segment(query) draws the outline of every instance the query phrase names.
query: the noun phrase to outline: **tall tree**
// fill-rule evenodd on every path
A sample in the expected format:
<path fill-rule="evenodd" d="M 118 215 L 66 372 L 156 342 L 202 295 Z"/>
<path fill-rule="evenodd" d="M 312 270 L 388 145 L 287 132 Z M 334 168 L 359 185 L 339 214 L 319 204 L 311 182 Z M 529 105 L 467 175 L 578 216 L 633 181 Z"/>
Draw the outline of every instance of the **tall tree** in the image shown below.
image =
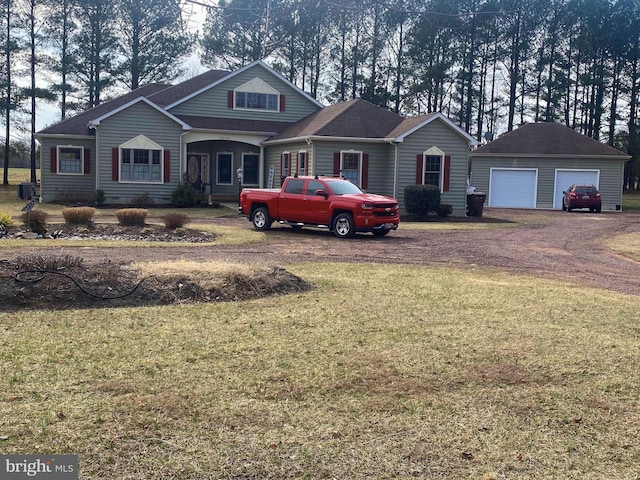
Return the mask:
<path fill-rule="evenodd" d="M 106 89 L 113 84 L 116 70 L 117 58 L 117 44 L 113 19 L 113 14 L 115 7 L 113 0 L 76 0 L 78 4 L 78 21 L 80 29 L 73 36 L 73 42 L 74 73 L 82 87 L 81 92 L 85 99 L 83 103 L 84 108 L 94 107 L 100 104 Z"/>
<path fill-rule="evenodd" d="M 181 20 L 179 4 L 174 0 L 119 0 L 117 20 L 118 28 L 121 34 L 117 36 L 118 51 L 123 60 L 120 66 L 119 80 L 132 90 L 148 83 L 171 81 L 178 76 L 182 59 L 192 52 L 195 46 L 195 36 L 185 33 Z"/>

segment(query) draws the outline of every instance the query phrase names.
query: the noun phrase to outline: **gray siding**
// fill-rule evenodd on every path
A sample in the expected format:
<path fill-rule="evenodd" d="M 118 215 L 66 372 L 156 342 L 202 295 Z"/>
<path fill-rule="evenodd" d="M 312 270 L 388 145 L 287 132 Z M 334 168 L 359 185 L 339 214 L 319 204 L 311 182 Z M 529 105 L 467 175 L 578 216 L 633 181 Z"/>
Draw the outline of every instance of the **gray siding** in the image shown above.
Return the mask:
<path fill-rule="evenodd" d="M 538 168 L 538 179 L 536 203 L 537 208 L 553 208 L 555 180 L 556 169 L 563 169 L 577 170 L 584 169 L 600 171 L 599 182 L 599 188 L 602 195 L 602 209 L 607 210 L 614 210 L 622 204 L 622 188 L 624 165 L 624 160 L 571 158 L 561 159 L 555 158 L 515 157 L 472 157 L 471 183 L 480 191 L 488 193 L 491 168 Z"/>
<path fill-rule="evenodd" d="M 96 183 L 96 155 L 95 140 L 86 138 L 76 139 L 70 137 L 65 139 L 55 138 L 41 138 L 41 156 L 40 160 L 41 176 L 41 187 L 40 192 L 43 202 L 49 202 L 58 201 L 68 203 L 91 201 L 95 199 Z M 67 175 L 51 172 L 51 147 L 64 146 L 90 148 L 90 173 L 83 175 Z"/>
<path fill-rule="evenodd" d="M 265 182 L 268 174 L 269 166 L 273 165 L 276 173 L 274 187 L 280 186 L 280 155 L 285 152 L 290 152 L 295 159 L 295 152 L 302 150 L 309 152 L 309 175 L 333 175 L 334 153 L 344 150 L 353 150 L 369 156 L 368 181 L 367 192 L 385 195 L 392 195 L 393 185 L 393 148 L 388 144 L 364 142 L 345 142 L 315 141 L 310 145 L 304 142 L 287 145 L 279 145 L 268 148 L 266 157 Z M 293 162 L 294 169 L 291 173 L 295 172 L 295 162 Z"/>
<path fill-rule="evenodd" d="M 272 121 L 287 122 L 293 122 L 309 115 L 321 108 L 306 98 L 291 86 L 259 65 L 255 66 L 231 78 L 191 99 L 180 104 L 170 110 L 173 115 L 187 115 Z M 257 76 L 281 94 L 285 94 L 285 112 L 279 112 L 240 110 L 231 109 L 227 107 L 227 92 L 251 80 Z"/>
<path fill-rule="evenodd" d="M 408 136 L 405 141 L 399 144 L 399 157 L 398 188 L 397 195 L 401 208 L 404 208 L 404 188 L 409 185 L 416 185 L 416 166 L 417 156 L 430 148 L 435 146 L 451 157 L 449 184 L 449 192 L 442 192 L 441 203 L 453 205 L 453 215 L 465 215 L 466 209 L 466 186 L 468 170 L 469 148 L 468 140 L 450 128 L 443 121 L 435 120 L 424 127 Z"/>
<path fill-rule="evenodd" d="M 170 204 L 171 193 L 180 182 L 180 137 L 183 131 L 181 126 L 171 119 L 143 102 L 139 102 L 124 110 L 102 121 L 97 128 L 97 144 L 99 159 L 98 181 L 97 188 L 105 191 L 105 202 L 111 204 L 125 204 L 131 201 L 134 197 L 147 193 L 159 204 Z M 139 135 L 143 135 L 170 151 L 171 166 L 170 171 L 170 182 L 161 184 L 149 183 L 129 183 L 112 181 L 112 148 L 117 147 Z"/>

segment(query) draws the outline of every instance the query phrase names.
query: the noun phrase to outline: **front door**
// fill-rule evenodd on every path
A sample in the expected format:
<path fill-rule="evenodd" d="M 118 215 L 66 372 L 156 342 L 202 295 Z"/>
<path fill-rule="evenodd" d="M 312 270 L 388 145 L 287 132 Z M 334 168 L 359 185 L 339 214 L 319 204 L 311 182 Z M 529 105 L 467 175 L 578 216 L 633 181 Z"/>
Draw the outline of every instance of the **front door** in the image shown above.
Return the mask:
<path fill-rule="evenodd" d="M 195 190 L 199 192 L 204 192 L 205 188 L 205 184 L 209 184 L 208 173 L 208 155 L 196 153 L 187 153 L 187 179 L 192 185 Z"/>

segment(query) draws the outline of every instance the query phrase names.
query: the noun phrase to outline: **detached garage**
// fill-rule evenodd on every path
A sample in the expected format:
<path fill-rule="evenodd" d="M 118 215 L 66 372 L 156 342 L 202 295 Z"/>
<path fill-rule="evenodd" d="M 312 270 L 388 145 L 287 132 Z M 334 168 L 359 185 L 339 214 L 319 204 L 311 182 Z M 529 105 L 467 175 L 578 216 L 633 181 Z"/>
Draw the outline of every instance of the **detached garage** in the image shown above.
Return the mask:
<path fill-rule="evenodd" d="M 602 193 L 603 210 L 621 210 L 624 164 L 630 157 L 616 149 L 580 134 L 565 126 L 553 123 L 537 123 L 524 125 L 479 148 L 470 154 L 471 162 L 471 182 L 478 191 L 487 192 L 487 206 L 499 208 L 529 208 L 562 209 L 562 191 L 572 184 L 594 184 Z"/>

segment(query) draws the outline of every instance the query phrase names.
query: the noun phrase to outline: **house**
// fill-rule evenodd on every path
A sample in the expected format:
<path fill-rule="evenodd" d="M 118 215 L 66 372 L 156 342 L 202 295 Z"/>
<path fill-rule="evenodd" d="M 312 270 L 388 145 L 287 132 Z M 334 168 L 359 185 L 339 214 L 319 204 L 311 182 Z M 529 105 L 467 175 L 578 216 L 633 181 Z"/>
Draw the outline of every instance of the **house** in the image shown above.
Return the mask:
<path fill-rule="evenodd" d="M 630 156 L 558 123 L 531 123 L 522 126 L 471 152 L 471 183 L 479 190 L 487 193 L 487 207 L 561 209 L 563 192 L 572 184 L 592 184 L 599 188 L 602 196 L 602 208 L 608 210 L 621 210 L 623 185 L 624 165 Z"/>
<path fill-rule="evenodd" d="M 171 194 L 182 180 L 190 182 L 199 193 L 219 200 L 236 199 L 240 186 L 262 188 L 279 186 L 286 175 L 343 175 L 369 192 L 396 196 L 402 204 L 404 186 L 428 182 L 442 188 L 442 202 L 452 204 L 455 213 L 464 214 L 466 182 L 470 148 L 477 141 L 440 113 L 406 118 L 359 99 L 325 107 L 262 62 L 256 61 L 234 72 L 212 70 L 174 86 L 153 84 L 143 87 L 44 129 L 36 134 L 41 146 L 41 197 L 44 202 L 91 200 L 99 190 L 107 204 L 127 204 L 141 195 L 148 195 L 158 204 L 170 204 Z"/>

